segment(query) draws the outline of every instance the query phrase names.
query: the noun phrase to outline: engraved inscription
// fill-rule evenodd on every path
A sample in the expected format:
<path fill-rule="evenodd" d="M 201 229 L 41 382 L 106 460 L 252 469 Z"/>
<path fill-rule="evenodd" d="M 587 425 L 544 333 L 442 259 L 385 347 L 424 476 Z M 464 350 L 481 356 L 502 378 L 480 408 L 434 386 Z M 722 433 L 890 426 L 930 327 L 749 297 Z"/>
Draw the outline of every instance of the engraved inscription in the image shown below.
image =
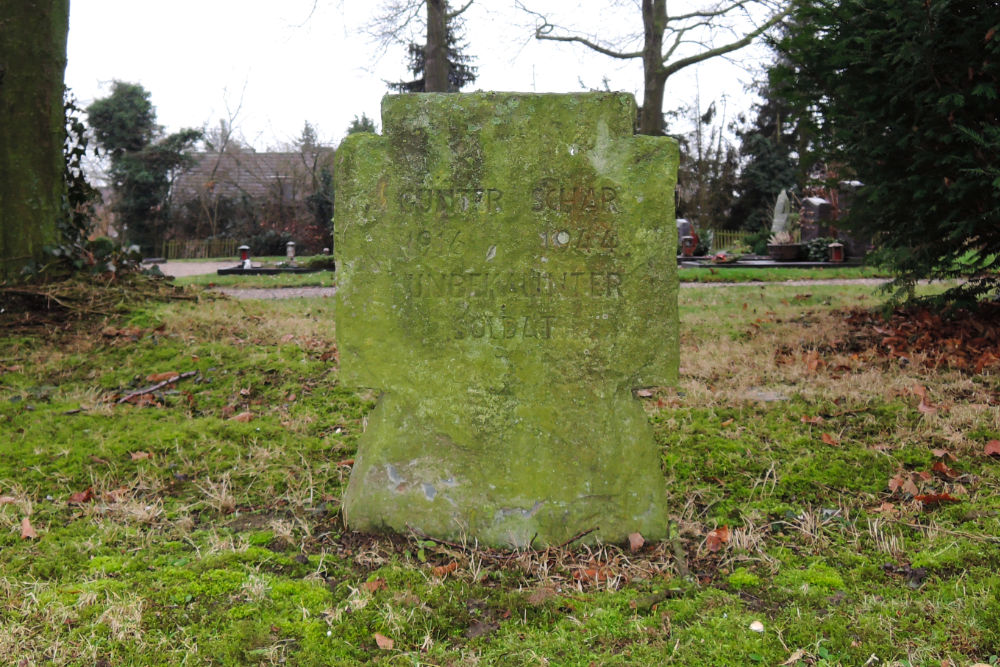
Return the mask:
<path fill-rule="evenodd" d="M 614 271 L 508 271 L 504 272 L 476 271 L 471 269 L 463 271 L 436 271 L 397 273 L 395 277 L 409 298 L 491 299 L 503 296 L 516 296 L 546 298 L 621 298 L 625 273 Z"/>
<path fill-rule="evenodd" d="M 556 318 L 552 315 L 525 315 L 521 316 L 497 315 L 490 313 L 485 313 L 466 316 L 455 322 L 454 339 L 477 338 L 498 339 L 533 338 L 550 339 Z"/>
<path fill-rule="evenodd" d="M 470 213 L 481 213 L 494 214 L 503 212 L 503 192 L 499 188 L 420 188 L 405 190 L 400 193 L 398 199 L 400 210 L 405 213 L 431 213 L 446 217 Z"/>
<path fill-rule="evenodd" d="M 541 179 L 532 192 L 532 210 L 538 212 L 549 210 L 566 213 L 581 212 L 601 212 L 618 213 L 618 192 L 616 188 L 611 186 L 600 186 L 600 187 L 573 185 L 558 182 L 553 179 Z"/>

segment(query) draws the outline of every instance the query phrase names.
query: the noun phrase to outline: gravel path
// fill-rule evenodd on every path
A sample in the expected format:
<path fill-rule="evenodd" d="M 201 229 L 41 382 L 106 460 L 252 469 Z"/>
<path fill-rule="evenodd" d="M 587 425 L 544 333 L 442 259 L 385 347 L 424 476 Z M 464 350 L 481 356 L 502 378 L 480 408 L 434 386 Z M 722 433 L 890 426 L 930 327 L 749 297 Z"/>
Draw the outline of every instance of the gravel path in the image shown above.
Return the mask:
<path fill-rule="evenodd" d="M 215 287 L 214 290 L 237 299 L 259 299 L 264 300 L 298 298 L 322 298 L 335 296 L 336 287 L 263 288 L 249 288 Z M 768 285 L 801 286 L 824 285 L 862 285 L 877 286 L 889 281 L 882 279 L 870 279 L 795 280 L 775 283 L 753 282 L 723 283 L 680 283 L 680 287 L 695 289 L 726 287 L 759 287 L 763 289 Z"/>
<path fill-rule="evenodd" d="M 238 265 L 238 259 L 234 259 L 221 262 L 206 262 L 194 261 L 188 262 L 178 261 L 161 263 L 157 265 L 162 273 L 165 275 L 176 277 L 184 277 L 209 274 L 215 274 L 219 268 L 230 268 Z"/>
<path fill-rule="evenodd" d="M 216 287 L 212 290 L 237 299 L 260 299 L 265 300 L 299 298 L 317 298 L 332 297 L 336 292 L 336 287 L 308 287 L 286 288 L 246 288 Z"/>

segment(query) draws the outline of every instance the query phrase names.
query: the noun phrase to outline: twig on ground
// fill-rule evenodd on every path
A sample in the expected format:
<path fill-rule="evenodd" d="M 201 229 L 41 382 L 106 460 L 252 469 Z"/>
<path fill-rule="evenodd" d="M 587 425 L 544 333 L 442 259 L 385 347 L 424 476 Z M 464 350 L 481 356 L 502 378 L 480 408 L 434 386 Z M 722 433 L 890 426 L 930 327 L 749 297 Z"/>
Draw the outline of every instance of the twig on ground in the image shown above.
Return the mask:
<path fill-rule="evenodd" d="M 564 542 L 558 545 L 557 549 L 561 549 L 566 547 L 576 541 L 598 530 L 596 526 L 589 529 L 580 532 Z"/>
<path fill-rule="evenodd" d="M 189 377 L 196 375 L 198 371 L 189 371 L 175 376 L 155 384 L 151 386 L 134 391 L 119 399 L 116 404 L 121 404 L 135 397 L 151 393 L 163 387 Z"/>
<path fill-rule="evenodd" d="M 667 539 L 670 542 L 679 575 L 683 578 L 687 578 L 689 574 L 689 570 L 685 553 L 684 548 L 680 541 L 680 532 L 676 522 L 670 521 L 667 526 L 668 530 Z M 677 528 L 676 533 L 673 531 Z"/>

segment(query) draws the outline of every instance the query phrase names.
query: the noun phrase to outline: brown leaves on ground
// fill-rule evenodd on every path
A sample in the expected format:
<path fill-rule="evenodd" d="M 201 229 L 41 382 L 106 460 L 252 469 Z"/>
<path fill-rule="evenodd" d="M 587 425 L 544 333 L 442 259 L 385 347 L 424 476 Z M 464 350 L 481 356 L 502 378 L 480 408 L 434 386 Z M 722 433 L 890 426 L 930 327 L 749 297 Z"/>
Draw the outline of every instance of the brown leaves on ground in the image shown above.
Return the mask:
<path fill-rule="evenodd" d="M 984 449 L 984 454 L 987 456 L 1000 456 L 1000 440 L 993 439 L 989 441 L 986 445 Z"/>
<path fill-rule="evenodd" d="M 81 505 L 91 501 L 94 499 L 93 487 L 89 487 L 83 491 L 72 493 L 69 497 L 67 502 L 71 505 Z"/>
<path fill-rule="evenodd" d="M 730 531 L 727 525 L 723 525 L 718 527 L 710 532 L 706 538 L 705 545 L 708 551 L 715 553 L 721 550 L 725 544 L 729 542 L 730 536 Z"/>
<path fill-rule="evenodd" d="M 582 566 L 573 571 L 573 577 L 579 581 L 587 581 L 597 583 L 605 581 L 613 574 L 608 568 L 601 564 L 598 564 L 594 567 L 588 567 Z"/>
<path fill-rule="evenodd" d="M 158 383 L 177 378 L 180 378 L 180 373 L 172 371 L 166 372 L 150 374 L 145 378 L 149 382 Z"/>
<path fill-rule="evenodd" d="M 147 460 L 154 458 L 154 454 L 149 452 L 141 451 L 130 452 L 130 458 L 132 461 Z"/>
<path fill-rule="evenodd" d="M 926 308 L 898 308 L 886 321 L 878 313 L 867 311 L 854 311 L 847 319 L 856 343 L 872 348 L 881 356 L 911 360 L 917 354 L 925 365 L 932 368 L 947 367 L 980 374 L 984 369 L 1000 367 L 1000 304 L 984 303 L 974 311 L 958 310 L 945 317 Z"/>
<path fill-rule="evenodd" d="M 253 420 L 254 416 L 252 412 L 246 411 L 238 414 L 230 418 L 229 421 L 234 421 L 243 423 L 247 423 Z"/>
<path fill-rule="evenodd" d="M 394 641 L 386 636 L 376 632 L 373 636 L 377 645 L 379 649 L 386 650 L 392 650 L 394 647 Z"/>
<path fill-rule="evenodd" d="M 836 437 L 829 433 L 824 432 L 821 436 L 822 443 L 832 446 L 839 446 L 840 444 L 839 440 Z"/>
<path fill-rule="evenodd" d="M 926 388 L 922 385 L 915 383 L 911 391 L 914 395 L 918 396 L 920 400 L 917 408 L 921 413 L 928 414 L 934 414 L 938 411 L 938 407 L 928 401 Z"/>
<path fill-rule="evenodd" d="M 22 519 L 21 526 L 21 539 L 37 539 L 38 536 L 29 519 L 27 516 Z"/>
<path fill-rule="evenodd" d="M 640 533 L 635 532 L 628 535 L 629 545 L 630 552 L 635 553 L 639 551 L 645 544 L 645 540 Z"/>
<path fill-rule="evenodd" d="M 386 579 L 382 578 L 376 578 L 376 579 L 364 582 L 361 586 L 362 589 L 370 593 L 374 593 L 378 591 L 386 588 L 387 584 Z"/>
<path fill-rule="evenodd" d="M 452 562 L 442 566 L 437 566 L 432 569 L 432 576 L 439 578 L 447 577 L 451 573 L 457 570 L 458 566 L 458 562 L 452 561 Z"/>

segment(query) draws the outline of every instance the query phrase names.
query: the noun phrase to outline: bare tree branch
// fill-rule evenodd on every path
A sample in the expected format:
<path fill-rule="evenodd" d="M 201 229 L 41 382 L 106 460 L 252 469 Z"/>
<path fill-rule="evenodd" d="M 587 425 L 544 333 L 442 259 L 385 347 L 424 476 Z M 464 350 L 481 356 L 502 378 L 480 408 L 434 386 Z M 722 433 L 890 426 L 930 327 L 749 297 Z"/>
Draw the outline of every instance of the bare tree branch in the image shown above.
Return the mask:
<path fill-rule="evenodd" d="M 552 31 L 558 28 L 554 24 L 550 23 L 545 15 L 527 8 L 520 0 L 516 0 L 515 5 L 520 9 L 536 18 L 535 39 L 542 40 L 579 43 L 599 53 L 613 58 L 622 59 L 642 58 L 642 50 L 632 52 L 615 50 L 597 43 L 587 38 L 576 35 L 553 35 Z"/>
<path fill-rule="evenodd" d="M 725 45 L 707 50 L 702 52 L 676 61 L 668 64 L 664 61 L 663 73 L 668 77 L 677 72 L 687 67 L 746 47 L 762 34 L 777 24 L 787 16 L 789 9 L 786 8 L 773 16 L 766 22 L 740 39 Z"/>
<path fill-rule="evenodd" d="M 550 24 L 545 24 L 540 26 L 536 27 L 536 39 L 543 40 L 579 43 L 597 52 L 610 57 L 620 59 L 642 58 L 642 51 L 626 52 L 619 52 L 595 43 L 583 37 L 570 35 L 554 35 L 548 34 L 556 27 Z"/>
<path fill-rule="evenodd" d="M 450 12 L 446 15 L 446 20 L 450 20 L 457 17 L 463 13 L 473 4 L 474 0 L 469 0 L 465 5 L 456 11 Z"/>

